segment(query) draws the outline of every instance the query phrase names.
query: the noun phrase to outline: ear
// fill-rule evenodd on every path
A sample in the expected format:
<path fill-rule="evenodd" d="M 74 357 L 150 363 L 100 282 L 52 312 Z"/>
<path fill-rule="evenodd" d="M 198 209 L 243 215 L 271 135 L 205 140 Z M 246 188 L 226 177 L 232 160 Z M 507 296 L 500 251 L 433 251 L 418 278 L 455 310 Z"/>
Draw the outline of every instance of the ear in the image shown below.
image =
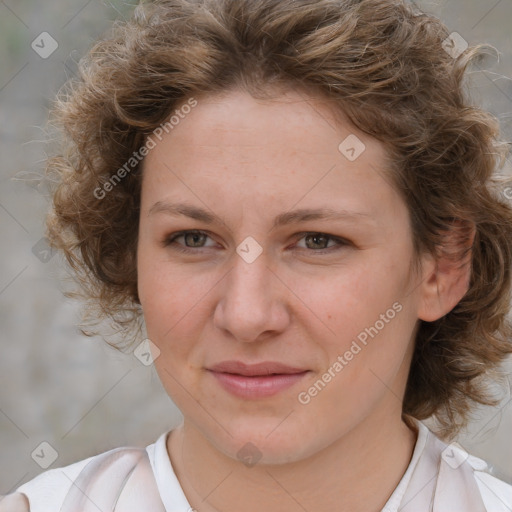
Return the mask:
<path fill-rule="evenodd" d="M 448 230 L 441 232 L 442 242 L 437 247 L 436 256 L 429 254 L 423 262 L 423 271 L 418 312 L 418 318 L 425 321 L 430 322 L 437 320 L 451 311 L 460 301 L 467 292 L 469 288 L 471 273 L 472 249 L 476 233 L 475 225 L 470 221 L 455 219 Z"/>

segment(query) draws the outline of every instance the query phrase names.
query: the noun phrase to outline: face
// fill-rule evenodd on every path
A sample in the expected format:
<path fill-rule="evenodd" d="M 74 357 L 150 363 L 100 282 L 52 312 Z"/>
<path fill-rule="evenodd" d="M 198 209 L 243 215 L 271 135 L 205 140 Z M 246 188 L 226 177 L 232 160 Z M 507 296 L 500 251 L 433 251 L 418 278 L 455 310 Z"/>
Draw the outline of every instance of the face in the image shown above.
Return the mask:
<path fill-rule="evenodd" d="M 407 205 L 384 177 L 386 153 L 380 142 L 354 129 L 348 122 L 335 121 L 325 101 L 291 90 L 269 101 L 256 100 L 243 91 L 233 90 L 222 95 L 196 97 L 197 103 L 149 153 L 144 163 L 138 250 L 138 287 L 149 338 L 161 352 L 154 362 L 164 387 L 184 415 L 185 421 L 225 455 L 234 458 L 248 441 L 257 447 L 266 463 L 299 460 L 322 450 L 365 421 L 381 422 L 388 414 L 399 413 L 409 365 L 413 335 L 418 319 L 418 288 L 409 271 L 414 251 Z"/>

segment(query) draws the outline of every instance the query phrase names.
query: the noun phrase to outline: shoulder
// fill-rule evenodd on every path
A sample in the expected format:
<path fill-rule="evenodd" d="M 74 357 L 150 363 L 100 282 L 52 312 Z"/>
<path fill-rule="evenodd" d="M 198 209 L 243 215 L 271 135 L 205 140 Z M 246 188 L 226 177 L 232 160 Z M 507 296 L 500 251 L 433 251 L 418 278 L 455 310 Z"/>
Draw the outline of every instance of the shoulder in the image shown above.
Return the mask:
<path fill-rule="evenodd" d="M 486 462 L 481 459 L 470 455 L 467 460 L 473 471 L 473 475 L 477 484 L 484 503 L 488 511 L 495 512 L 510 512 L 512 509 L 512 485 L 504 481 L 492 474 L 492 470 Z"/>
<path fill-rule="evenodd" d="M 116 448 L 82 460 L 66 466 L 46 471 L 16 489 L 15 492 L 26 496 L 30 505 L 30 512 L 47 512 L 51 510 L 60 510 L 67 502 L 78 503 L 86 490 L 92 486 L 103 486 L 107 483 L 113 493 L 122 489 L 127 480 L 152 445 L 146 448 L 128 447 Z"/>
<path fill-rule="evenodd" d="M 431 447 L 436 447 L 439 464 L 438 480 L 436 489 L 437 501 L 444 504 L 456 504 L 467 499 L 466 510 L 485 510 L 489 512 L 510 512 L 512 508 L 512 485 L 497 477 L 493 469 L 487 462 L 469 453 L 457 443 L 445 444 L 430 431 Z M 481 504 L 479 509 L 477 503 Z"/>
<path fill-rule="evenodd" d="M 100 456 L 96 455 L 63 467 L 45 471 L 33 479 L 17 488 L 14 492 L 24 494 L 27 498 L 30 504 L 31 511 L 59 509 L 66 496 L 77 477 L 87 464 Z"/>

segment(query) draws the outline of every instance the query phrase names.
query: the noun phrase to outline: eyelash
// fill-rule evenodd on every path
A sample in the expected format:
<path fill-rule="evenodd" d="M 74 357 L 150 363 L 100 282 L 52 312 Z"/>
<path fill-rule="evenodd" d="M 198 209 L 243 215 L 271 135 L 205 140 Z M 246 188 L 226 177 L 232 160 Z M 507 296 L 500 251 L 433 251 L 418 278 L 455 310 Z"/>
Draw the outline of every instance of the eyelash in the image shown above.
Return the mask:
<path fill-rule="evenodd" d="M 174 246 L 171 248 L 184 253 L 197 253 L 198 250 L 205 249 L 205 247 L 190 248 L 180 244 L 176 244 L 176 239 L 188 234 L 203 234 L 209 237 L 207 232 L 199 230 L 184 230 L 172 234 L 166 237 L 163 242 L 164 247 Z M 324 254 L 329 253 L 342 247 L 350 245 L 350 241 L 322 232 L 301 232 L 296 235 L 301 237 L 297 239 L 297 242 L 308 236 L 315 235 L 320 235 L 327 238 L 329 244 L 329 241 L 337 242 L 338 245 L 327 248 L 319 249 L 318 250 L 305 248 L 300 248 L 300 250 L 305 250 L 309 252 Z"/>

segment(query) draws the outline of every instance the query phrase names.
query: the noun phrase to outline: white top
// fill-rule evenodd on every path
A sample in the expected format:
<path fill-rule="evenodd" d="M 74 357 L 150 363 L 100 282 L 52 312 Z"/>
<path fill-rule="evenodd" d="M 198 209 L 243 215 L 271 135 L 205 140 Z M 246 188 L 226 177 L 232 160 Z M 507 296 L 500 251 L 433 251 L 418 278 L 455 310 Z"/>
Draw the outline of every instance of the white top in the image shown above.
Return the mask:
<path fill-rule="evenodd" d="M 381 512 L 406 512 L 408 503 L 412 512 L 469 512 L 473 510 L 480 512 L 512 512 L 512 486 L 491 475 L 485 462 L 464 452 L 458 445 L 445 445 L 422 422 L 417 422 L 418 437 L 410 464 L 398 485 Z M 168 432 L 161 435 L 156 442 L 146 447 L 143 457 L 148 456 L 147 472 L 152 480 L 152 484 L 141 483 L 142 479 L 130 479 L 133 470 L 124 469 L 119 481 L 135 499 L 130 497 L 129 503 L 142 499 L 140 503 L 147 504 L 146 497 L 151 493 L 158 494 L 163 506 L 157 505 L 162 512 L 189 512 L 193 511 L 174 472 L 166 447 Z M 26 494 L 30 504 L 30 512 L 61 512 L 75 510 L 86 511 L 88 507 L 68 506 L 71 501 L 67 494 L 74 491 L 76 496 L 78 487 L 85 491 L 83 482 L 91 481 L 90 475 L 100 475 L 105 466 L 96 467 L 86 480 L 78 481 L 85 467 L 94 468 L 94 464 L 89 464 L 108 454 L 122 453 L 122 449 L 116 449 L 83 460 L 67 466 L 47 471 L 21 486 L 15 492 Z M 101 479 L 105 488 L 113 488 L 110 483 L 117 480 L 111 476 L 107 478 L 103 475 L 103 479 L 96 478 L 96 485 Z M 119 505 L 118 498 L 108 510 L 131 510 L 130 506 Z M 106 510 L 97 500 L 91 510 Z M 3 508 L 0 500 L 0 512 L 8 512 L 9 506 Z M 467 479 L 468 474 L 473 476 L 475 484 Z M 121 470 L 118 463 L 115 470 L 119 474 Z M 465 467 L 465 473 L 458 470 Z M 109 487 L 105 485 L 108 478 Z"/>

